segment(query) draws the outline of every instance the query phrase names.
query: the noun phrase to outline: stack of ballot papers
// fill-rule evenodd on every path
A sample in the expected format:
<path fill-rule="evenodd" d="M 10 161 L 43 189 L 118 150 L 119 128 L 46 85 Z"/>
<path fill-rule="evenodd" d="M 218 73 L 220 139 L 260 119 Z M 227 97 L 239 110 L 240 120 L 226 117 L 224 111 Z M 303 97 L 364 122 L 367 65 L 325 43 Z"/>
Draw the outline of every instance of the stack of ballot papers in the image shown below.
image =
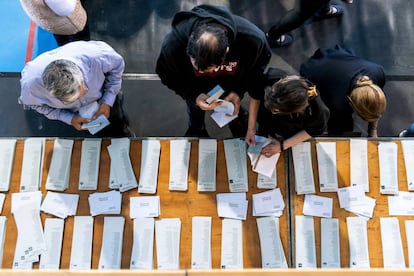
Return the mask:
<path fill-rule="evenodd" d="M 0 216 L 0 268 L 2 267 L 3 253 L 4 249 L 4 245 L 6 233 L 7 225 L 7 217 L 5 216 Z"/>
<path fill-rule="evenodd" d="M 224 218 L 229 218 L 233 219 L 246 220 L 247 213 L 248 201 L 245 193 L 217 193 L 216 196 L 217 204 L 218 216 Z"/>
<path fill-rule="evenodd" d="M 41 184 L 43 167 L 43 160 L 45 148 L 45 138 L 29 138 L 24 141 L 23 161 L 22 165 L 22 169 L 20 181 L 20 191 L 25 192 L 38 191 Z"/>
<path fill-rule="evenodd" d="M 388 196 L 388 203 L 389 215 L 392 216 L 413 216 L 414 214 L 414 192 L 411 192 L 399 191 L 398 195 Z"/>
<path fill-rule="evenodd" d="M 378 147 L 379 164 L 380 180 L 380 194 L 398 194 L 398 145 L 394 142 L 379 142 Z"/>
<path fill-rule="evenodd" d="M 282 215 L 285 205 L 280 189 L 276 188 L 278 189 L 274 189 L 260 193 L 252 195 L 253 205 L 253 216 L 274 216 L 279 217 Z"/>
<path fill-rule="evenodd" d="M 243 269 L 243 229 L 241 220 L 225 218 L 222 222 L 222 231 L 221 235 L 222 239 L 221 246 L 221 269 Z"/>
<path fill-rule="evenodd" d="M 12 194 L 12 206 L 11 208 L 17 228 L 17 240 L 13 264 L 13 268 L 18 269 L 31 269 L 33 262 L 39 262 L 39 255 L 46 251 L 47 249 L 40 217 L 40 204 L 42 195 L 40 191 L 35 192 L 17 193 Z"/>
<path fill-rule="evenodd" d="M 198 147 L 198 168 L 197 191 L 216 191 L 216 174 L 217 152 L 217 140 L 213 139 L 200 139 Z"/>
<path fill-rule="evenodd" d="M 161 151 L 161 145 L 159 140 L 143 140 L 142 143 L 141 159 L 140 176 L 139 181 L 138 192 L 141 193 L 155 194 L 157 189 L 159 163 Z"/>
<path fill-rule="evenodd" d="M 247 153 L 249 157 L 251 162 L 252 170 L 269 178 L 276 174 L 275 173 L 276 165 L 280 155 L 280 153 L 275 154 L 269 157 L 265 157 L 265 156 L 261 154 L 262 148 L 263 148 L 271 143 L 271 139 L 265 137 L 259 136 L 255 136 L 256 145 L 250 144 L 248 148 Z"/>
<path fill-rule="evenodd" d="M 320 217 L 331 218 L 332 216 L 333 204 L 333 200 L 332 198 L 315 195 L 307 194 L 305 196 L 303 208 L 303 214 L 309 216 L 315 216 Z"/>
<path fill-rule="evenodd" d="M 56 139 L 54 143 L 53 153 L 48 175 L 46 182 L 46 189 L 49 190 L 59 191 L 63 191 L 68 188 L 70 172 L 71 164 L 71 158 L 74 141 L 67 139 Z"/>
<path fill-rule="evenodd" d="M 94 218 L 90 216 L 75 216 L 74 218 L 73 231 L 71 252 L 70 259 L 70 264 L 69 266 L 70 270 L 86 270 L 91 268 L 92 252 L 93 234 Z"/>
<path fill-rule="evenodd" d="M 85 138 L 82 142 L 81 160 L 80 165 L 79 181 L 78 190 L 97 190 L 99 171 L 100 160 L 101 146 L 101 139 Z"/>
<path fill-rule="evenodd" d="M 88 199 L 90 207 L 91 216 L 94 216 L 102 214 L 120 214 L 121 211 L 122 195 L 119 191 L 110 191 L 106 192 L 99 192 L 90 194 Z"/>
<path fill-rule="evenodd" d="M 217 85 L 206 94 L 210 97 L 206 99 L 206 101 L 209 105 L 210 104 L 219 99 L 224 92 L 225 92 L 223 88 L 219 85 Z"/>
<path fill-rule="evenodd" d="M 313 171 L 312 163 L 311 146 L 310 142 L 302 142 L 292 147 L 293 162 L 294 166 L 295 186 L 296 193 L 300 195 L 303 194 L 311 194 L 315 193 L 315 187 Z"/>
<path fill-rule="evenodd" d="M 234 106 L 232 102 L 221 100 L 216 100 L 222 103 L 221 104 L 215 108 L 213 113 L 211 114 L 211 118 L 215 121 L 217 125 L 221 128 L 223 127 L 238 117 L 238 115 L 232 115 L 234 111 Z"/>
<path fill-rule="evenodd" d="M 63 219 L 67 217 L 67 216 L 71 216 L 76 215 L 77 207 L 79 198 L 79 194 L 69 194 L 59 193 L 48 191 L 42 203 L 40 210 L 47 213 L 51 214 Z"/>
<path fill-rule="evenodd" d="M 246 145 L 245 141 L 237 138 L 232 139 L 228 139 L 223 141 L 224 145 L 226 165 L 228 177 L 229 188 L 230 192 L 248 192 L 248 179 L 246 161 L 247 163 L 246 154 Z"/>
<path fill-rule="evenodd" d="M 64 220 L 57 218 L 46 218 L 44 226 L 44 236 L 47 248 L 47 250 L 41 254 L 40 258 L 39 269 L 59 269 L 60 265 L 61 252 L 64 228 Z"/>
<path fill-rule="evenodd" d="M 194 269 L 212 269 L 211 241 L 211 237 L 212 217 L 207 217 L 196 216 L 192 218 L 192 245 L 191 268 Z"/>
<path fill-rule="evenodd" d="M 372 218 L 374 209 L 377 201 L 373 198 L 366 196 L 364 191 L 364 187 L 360 186 L 351 186 L 349 187 L 339 188 L 337 192 L 339 201 L 340 208 L 344 208 L 344 209 L 357 215 L 367 219 Z"/>
<path fill-rule="evenodd" d="M 82 124 L 82 129 L 88 130 L 93 136 L 95 134 L 110 124 L 110 122 L 106 117 L 105 115 L 101 114 L 101 115 L 96 118 L 96 119 L 91 121 L 87 123 Z"/>
<path fill-rule="evenodd" d="M 407 168 L 413 168 L 414 166 L 414 140 L 401 140 L 400 142 L 402 146 L 403 153 L 405 166 Z M 410 191 L 414 190 L 414 170 L 410 169 L 406 169 L 406 174 L 408 186 L 408 190 Z"/>
<path fill-rule="evenodd" d="M 9 190 L 12 171 L 15 153 L 16 139 L 1 139 L 0 142 L 0 191 L 7 191 Z"/>
<path fill-rule="evenodd" d="M 123 236 L 125 220 L 124 217 L 104 217 L 104 221 L 102 243 L 99 260 L 98 269 L 120 269 L 121 267 Z"/>
<path fill-rule="evenodd" d="M 160 200 L 159 196 L 142 196 L 138 197 L 130 197 L 130 217 L 131 219 L 140 218 L 151 218 L 158 217 L 160 214 Z"/>
<path fill-rule="evenodd" d="M 153 269 L 154 230 L 155 221 L 154 218 L 137 218 L 133 220 L 133 240 L 131 256 L 130 265 L 130 269 Z"/>
<path fill-rule="evenodd" d="M 168 218 L 155 221 L 155 231 L 156 243 L 157 259 L 158 269 L 170 270 L 171 269 L 179 269 L 180 249 L 181 222 L 179 218 Z"/>
<path fill-rule="evenodd" d="M 191 146 L 191 142 L 187 140 L 183 139 L 178 140 L 170 140 L 170 163 L 169 186 L 169 190 L 173 190 L 184 191 L 188 190 L 188 174 L 190 155 Z"/>
<path fill-rule="evenodd" d="M 110 188 L 113 189 L 118 188 L 122 192 L 135 188 L 138 186 L 133 169 L 130 158 L 129 154 L 130 150 L 130 139 L 126 138 L 111 139 L 111 145 L 108 146 L 108 151 L 111 159 L 110 176 Z"/>

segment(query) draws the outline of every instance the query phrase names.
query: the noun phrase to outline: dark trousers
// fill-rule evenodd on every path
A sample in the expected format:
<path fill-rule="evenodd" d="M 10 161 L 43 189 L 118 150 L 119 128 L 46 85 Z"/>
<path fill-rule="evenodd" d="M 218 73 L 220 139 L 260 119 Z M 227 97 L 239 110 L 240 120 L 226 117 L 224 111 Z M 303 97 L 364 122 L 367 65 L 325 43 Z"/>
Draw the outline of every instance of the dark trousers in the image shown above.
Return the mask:
<path fill-rule="evenodd" d="M 278 23 L 272 26 L 268 32 L 269 39 L 276 40 L 282 35 L 287 33 L 297 28 L 303 24 L 306 20 L 310 18 L 316 13 L 321 10 L 329 9 L 330 0 L 300 0 L 299 8 L 288 11 L 279 21 Z"/>

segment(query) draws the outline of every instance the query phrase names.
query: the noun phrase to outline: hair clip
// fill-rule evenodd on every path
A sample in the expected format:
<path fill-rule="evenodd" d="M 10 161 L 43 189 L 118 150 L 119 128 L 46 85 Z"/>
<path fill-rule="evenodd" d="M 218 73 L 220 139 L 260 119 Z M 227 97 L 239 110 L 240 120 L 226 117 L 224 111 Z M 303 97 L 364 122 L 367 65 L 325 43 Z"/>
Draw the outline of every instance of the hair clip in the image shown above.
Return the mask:
<path fill-rule="evenodd" d="M 308 97 L 316 97 L 318 94 L 316 90 L 316 86 L 312 86 L 310 87 L 309 88 L 307 92 L 308 94 Z"/>

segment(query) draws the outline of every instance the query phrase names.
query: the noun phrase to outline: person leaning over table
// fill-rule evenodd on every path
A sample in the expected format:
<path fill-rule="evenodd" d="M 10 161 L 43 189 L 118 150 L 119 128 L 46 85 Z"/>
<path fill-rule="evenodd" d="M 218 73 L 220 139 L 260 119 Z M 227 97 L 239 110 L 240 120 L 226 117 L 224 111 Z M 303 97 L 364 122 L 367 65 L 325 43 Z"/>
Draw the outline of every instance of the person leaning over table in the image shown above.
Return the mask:
<path fill-rule="evenodd" d="M 22 71 L 20 80 L 21 90 L 20 103 L 52 120 L 59 120 L 73 127 L 78 130 L 82 130 L 82 124 L 88 122 L 102 114 L 112 123 L 100 132 L 106 136 L 132 136 L 126 117 L 123 112 L 121 94 L 122 76 L 125 64 L 122 56 L 106 43 L 101 41 L 75 41 L 44 53 L 27 63 Z M 83 118 L 78 111 L 90 105 L 95 106 L 92 118 Z"/>
<path fill-rule="evenodd" d="M 343 135 L 354 130 L 353 112 L 354 112 L 365 121 L 368 121 L 368 137 L 378 137 L 377 129 L 379 120 L 386 109 L 386 97 L 382 89 L 386 81 L 384 70 L 382 66 L 357 56 L 352 50 L 336 45 L 335 47 L 327 49 L 318 49 L 305 63 L 301 65 L 300 74 L 315 84 L 318 88 L 321 98 L 330 110 L 331 115 L 328 124 L 328 136 Z"/>
<path fill-rule="evenodd" d="M 282 78 L 275 82 L 271 82 L 272 85 L 265 88 L 264 101 L 251 98 L 249 104 L 249 126 L 245 140 L 247 144 L 255 144 L 255 134 L 266 137 L 271 137 L 272 143 L 262 149 L 262 154 L 268 157 L 292 147 L 297 144 L 315 136 L 323 134 L 327 129 L 327 124 L 329 116 L 329 111 L 319 96 L 315 86 L 307 80 L 301 77 L 295 75 L 291 75 Z M 258 129 L 256 134 L 256 120 L 258 124 Z"/>
<path fill-rule="evenodd" d="M 234 107 L 234 115 L 238 114 L 238 118 L 229 123 L 229 127 L 234 137 L 244 137 L 247 127 L 247 116 L 241 108 L 240 103 L 246 91 L 250 94 L 260 91 L 260 87 L 256 87 L 261 76 L 272 54 L 264 33 L 255 25 L 242 17 L 232 14 L 226 7 L 206 5 L 195 6 L 191 11 L 182 11 L 176 14 L 172 22 L 172 30 L 164 39 L 156 66 L 156 71 L 163 83 L 186 101 L 189 118 L 188 127 L 185 136 L 191 136 L 204 137 L 208 136 L 205 126 L 204 118 L 206 110 L 212 110 L 220 104 L 216 101 L 210 104 L 206 102 L 208 92 L 218 84 L 224 89 L 225 93 L 222 98 L 233 103 Z"/>

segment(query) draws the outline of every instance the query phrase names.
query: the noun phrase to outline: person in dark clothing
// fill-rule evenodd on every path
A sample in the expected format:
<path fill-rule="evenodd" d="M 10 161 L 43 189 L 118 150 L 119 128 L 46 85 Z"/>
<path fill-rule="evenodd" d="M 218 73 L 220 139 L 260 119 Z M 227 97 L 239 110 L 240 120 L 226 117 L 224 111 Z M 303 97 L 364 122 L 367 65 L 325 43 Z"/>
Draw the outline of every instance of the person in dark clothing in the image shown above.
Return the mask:
<path fill-rule="evenodd" d="M 352 50 L 337 45 L 333 48 L 325 49 L 318 49 L 314 54 L 307 62 L 301 65 L 300 74 L 311 81 L 318 87 L 322 99 L 330 110 L 331 114 L 328 124 L 328 134 L 335 136 L 354 131 L 353 114 L 354 112 L 364 120 L 368 122 L 368 136 L 373 137 L 378 137 L 377 128 L 378 122 L 381 116 L 385 112 L 386 106 L 386 98 L 382 89 L 385 84 L 385 74 L 382 66 L 357 56 Z"/>
<path fill-rule="evenodd" d="M 329 116 L 329 111 L 319 96 L 315 86 L 307 80 L 298 76 L 292 75 L 281 78 L 282 79 L 276 81 L 270 76 L 267 81 L 272 85 L 265 88 L 264 101 L 256 102 L 257 109 L 253 108 L 249 108 L 249 129 L 245 139 L 248 144 L 255 144 L 256 124 L 256 117 L 258 125 L 257 135 L 272 138 L 272 143 L 262 149 L 262 154 L 268 157 L 287 149 L 314 136 L 323 134 L 327 129 L 327 124 Z M 250 106 L 252 107 L 252 101 Z"/>
<path fill-rule="evenodd" d="M 293 41 L 293 37 L 287 33 L 291 31 L 302 25 L 305 21 L 314 16 L 318 19 L 322 19 L 335 17 L 343 15 L 343 10 L 340 5 L 330 4 L 331 0 L 299 0 L 299 6 L 297 9 L 293 9 L 289 11 L 274 25 L 270 28 L 267 34 L 267 36 L 271 47 L 284 47 L 289 46 Z"/>
<path fill-rule="evenodd" d="M 226 7 L 206 5 L 195 6 L 191 11 L 183 11 L 176 14 L 172 22 L 172 31 L 165 36 L 156 65 L 156 71 L 163 83 L 186 101 L 189 115 L 189 127 L 185 136 L 208 137 L 205 127 L 204 116 L 206 110 L 212 110 L 219 105 L 218 101 L 208 104 L 205 100 L 209 97 L 205 95 L 218 84 L 226 91 L 222 99 L 232 102 L 235 108 L 233 115 L 238 114 L 238 118 L 232 121 L 229 126 L 234 137 L 244 137 L 247 127 L 245 111 L 240 109 L 240 102 L 246 90 L 251 95 L 261 93 L 258 80 L 262 77 L 265 68 L 271 57 L 271 52 L 264 33 L 256 26 L 244 18 L 231 14 Z"/>

